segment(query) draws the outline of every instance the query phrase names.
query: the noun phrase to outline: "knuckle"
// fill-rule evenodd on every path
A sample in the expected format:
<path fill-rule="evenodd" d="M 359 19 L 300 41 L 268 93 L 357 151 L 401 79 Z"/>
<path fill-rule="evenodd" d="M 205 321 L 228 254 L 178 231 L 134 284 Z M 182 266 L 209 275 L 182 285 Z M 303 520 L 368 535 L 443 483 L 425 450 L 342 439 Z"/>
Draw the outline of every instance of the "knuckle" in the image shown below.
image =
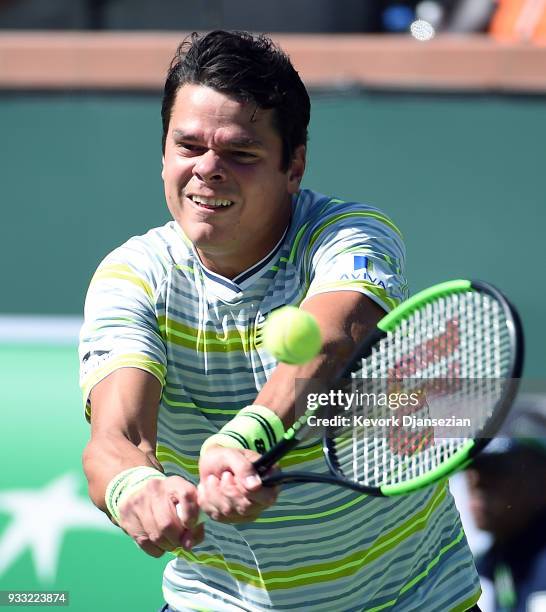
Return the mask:
<path fill-rule="evenodd" d="M 133 537 L 134 541 L 136 542 L 138 546 L 144 549 L 145 549 L 149 546 L 150 542 L 149 537 L 145 534 L 138 534 L 134 536 Z"/>
<path fill-rule="evenodd" d="M 148 541 L 155 546 L 162 548 L 163 540 L 162 535 L 159 533 L 154 532 L 148 535 Z"/>
<path fill-rule="evenodd" d="M 157 519 L 157 524 L 158 534 L 161 536 L 166 532 L 175 527 L 175 522 L 173 518 L 169 516 L 165 516 L 167 517 Z"/>
<path fill-rule="evenodd" d="M 161 492 L 164 486 L 164 480 L 160 478 L 152 478 L 144 485 L 143 490 L 146 489 L 154 494 L 157 494 Z"/>
<path fill-rule="evenodd" d="M 236 506 L 236 510 L 239 515 L 246 515 L 252 507 L 252 504 L 247 500 L 241 500 Z"/>
<path fill-rule="evenodd" d="M 212 511 L 211 509 L 210 516 L 211 518 L 216 521 L 220 521 L 223 517 L 223 514 L 217 509 L 213 509 Z"/>
<path fill-rule="evenodd" d="M 146 553 L 155 558 L 159 558 L 164 555 L 165 551 L 154 547 L 155 548 L 150 548 L 144 549 Z"/>

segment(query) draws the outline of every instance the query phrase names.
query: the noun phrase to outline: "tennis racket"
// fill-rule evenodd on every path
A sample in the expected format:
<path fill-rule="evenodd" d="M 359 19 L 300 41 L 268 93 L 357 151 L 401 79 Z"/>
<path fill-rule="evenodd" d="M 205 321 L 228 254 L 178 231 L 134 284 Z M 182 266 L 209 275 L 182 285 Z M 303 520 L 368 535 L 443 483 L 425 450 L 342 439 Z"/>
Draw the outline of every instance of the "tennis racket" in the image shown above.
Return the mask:
<path fill-rule="evenodd" d="M 323 431 L 323 452 L 330 473 L 284 472 L 270 473 L 271 467 L 304 439 L 312 438 L 317 417 L 316 405 L 310 408 L 286 431 L 283 439 L 253 464 L 265 485 L 299 482 L 315 482 L 339 485 L 370 495 L 391 496 L 418 490 L 463 469 L 496 433 L 506 416 L 516 392 L 523 365 L 523 331 L 517 312 L 500 291 L 487 282 L 455 280 L 430 287 L 402 303 L 379 321 L 375 329 L 361 342 L 347 366 L 329 385 L 329 389 L 355 394 L 361 383 L 366 391 L 361 397 L 381 397 L 381 390 L 390 403 L 354 401 L 349 408 L 329 405 L 320 414 L 334 424 Z M 349 420 L 337 425 L 344 416 Z M 393 409 L 392 396 L 397 406 Z"/>

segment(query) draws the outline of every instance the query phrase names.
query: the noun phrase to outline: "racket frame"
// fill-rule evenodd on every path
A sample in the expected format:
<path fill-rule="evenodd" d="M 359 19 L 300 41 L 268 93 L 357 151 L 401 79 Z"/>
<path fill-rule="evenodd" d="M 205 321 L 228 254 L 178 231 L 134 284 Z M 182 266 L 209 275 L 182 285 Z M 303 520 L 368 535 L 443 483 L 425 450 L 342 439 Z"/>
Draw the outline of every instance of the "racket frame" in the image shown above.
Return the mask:
<path fill-rule="evenodd" d="M 302 440 L 297 435 L 309 415 L 315 412 L 308 411 L 285 433 L 285 438 L 254 463 L 254 467 L 261 476 L 264 485 L 271 486 L 282 483 L 309 482 L 336 484 L 366 494 L 377 496 L 391 496 L 409 493 L 448 477 L 456 471 L 463 469 L 471 463 L 473 457 L 481 451 L 498 431 L 504 421 L 516 394 L 523 368 L 524 340 L 521 320 L 516 310 L 500 290 L 485 281 L 459 279 L 438 284 L 420 292 L 383 317 L 372 331 L 355 350 L 348 364 L 340 374 L 336 376 L 330 388 L 351 377 L 351 373 L 358 368 L 362 359 L 366 359 L 372 352 L 373 346 L 395 329 L 400 321 L 425 304 L 445 295 L 474 291 L 486 294 L 495 299 L 502 307 L 512 348 L 508 376 L 505 382 L 506 387 L 493 412 L 493 416 L 479 432 L 438 468 L 431 472 L 402 483 L 377 487 L 366 486 L 344 477 L 338 464 L 332 438 L 325 434 L 323 438 L 323 452 L 330 474 L 319 474 L 295 471 L 266 474 L 275 463 Z"/>

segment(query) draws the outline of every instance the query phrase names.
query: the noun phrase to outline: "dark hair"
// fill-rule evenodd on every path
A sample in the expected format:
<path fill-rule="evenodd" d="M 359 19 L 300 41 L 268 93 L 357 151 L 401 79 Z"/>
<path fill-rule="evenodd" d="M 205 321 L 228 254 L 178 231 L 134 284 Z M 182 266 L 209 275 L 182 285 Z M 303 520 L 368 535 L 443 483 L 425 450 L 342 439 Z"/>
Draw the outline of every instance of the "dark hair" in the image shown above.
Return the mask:
<path fill-rule="evenodd" d="M 282 139 L 282 171 L 287 169 L 297 147 L 307 143 L 307 128 L 310 117 L 310 100 L 305 87 L 287 55 L 265 35 L 254 36 L 246 32 L 230 32 L 218 30 L 204 35 L 194 33 L 180 44 L 171 63 L 165 84 L 161 113 L 163 126 L 162 147 L 164 152 L 169 123 L 176 94 L 183 84 L 197 84 L 209 87 L 240 101 L 255 103 L 260 109 L 274 109 L 273 119 L 274 125 Z"/>

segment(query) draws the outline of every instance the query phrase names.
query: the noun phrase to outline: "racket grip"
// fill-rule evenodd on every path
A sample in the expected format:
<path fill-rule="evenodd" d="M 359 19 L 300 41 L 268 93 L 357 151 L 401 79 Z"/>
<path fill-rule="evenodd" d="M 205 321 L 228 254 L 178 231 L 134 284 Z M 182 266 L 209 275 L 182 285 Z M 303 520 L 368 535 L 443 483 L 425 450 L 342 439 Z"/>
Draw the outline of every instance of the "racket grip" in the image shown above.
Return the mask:
<path fill-rule="evenodd" d="M 295 438 L 284 438 L 278 444 L 267 451 L 257 460 L 253 464 L 255 471 L 261 476 L 268 472 L 272 466 L 290 450 L 298 444 L 299 440 Z"/>
<path fill-rule="evenodd" d="M 203 510 L 199 509 L 199 513 L 198 518 L 196 524 L 196 526 L 200 524 L 205 522 L 207 518 L 207 515 Z M 182 511 L 178 502 L 175 506 L 176 509 L 176 513 L 179 518 L 182 519 Z"/>

